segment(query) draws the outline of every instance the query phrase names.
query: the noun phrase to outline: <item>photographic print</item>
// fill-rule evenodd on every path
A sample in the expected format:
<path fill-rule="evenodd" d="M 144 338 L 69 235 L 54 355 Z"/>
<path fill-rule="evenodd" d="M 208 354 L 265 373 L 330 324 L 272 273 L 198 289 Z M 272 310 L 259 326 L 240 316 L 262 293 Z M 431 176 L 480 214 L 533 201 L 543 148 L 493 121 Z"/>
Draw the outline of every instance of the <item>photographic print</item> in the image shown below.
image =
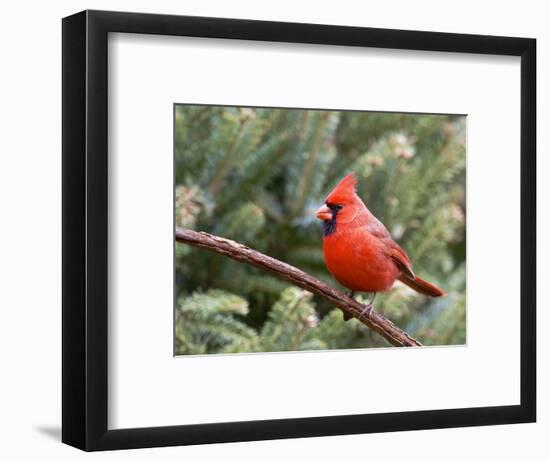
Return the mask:
<path fill-rule="evenodd" d="M 456 115 L 175 104 L 174 109 L 174 218 L 176 230 L 193 230 L 225 248 L 215 253 L 197 245 L 175 244 L 175 355 L 190 355 L 379 348 L 390 346 L 385 338 L 368 326 L 373 314 L 381 314 L 424 346 L 465 345 L 466 339 L 466 115 Z M 284 277 L 293 267 L 353 298 L 362 306 L 355 315 Z"/>
<path fill-rule="evenodd" d="M 62 19 L 63 155 L 62 442 L 87 451 L 251 441 L 536 422 L 536 39 L 330 25 L 86 10 Z M 348 399 L 350 384 L 376 380 L 376 392 Z M 506 270 L 494 271 L 506 245 Z M 295 392 L 295 382 L 308 393 L 306 398 Z M 231 69 L 220 85 L 220 69 Z M 495 232 L 504 215 L 509 221 Z"/>

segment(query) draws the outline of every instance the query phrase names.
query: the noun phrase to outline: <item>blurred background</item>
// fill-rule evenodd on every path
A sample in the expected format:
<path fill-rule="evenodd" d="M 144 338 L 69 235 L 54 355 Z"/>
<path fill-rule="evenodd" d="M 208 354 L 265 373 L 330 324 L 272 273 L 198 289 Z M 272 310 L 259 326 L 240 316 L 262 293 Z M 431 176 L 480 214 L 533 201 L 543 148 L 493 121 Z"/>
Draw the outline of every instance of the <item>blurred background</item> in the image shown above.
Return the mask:
<path fill-rule="evenodd" d="M 427 298 L 396 282 L 393 290 L 377 295 L 375 308 L 426 345 L 465 344 L 466 338 L 465 134 L 466 116 L 176 105 L 175 110 L 175 225 L 204 231 L 232 239 L 293 265 L 341 289 L 325 268 L 322 251 L 322 226 L 313 214 L 337 182 L 348 172 L 354 171 L 359 179 L 358 194 L 409 255 L 416 273 L 449 292 L 445 298 Z M 194 354 L 386 347 L 388 343 L 357 320 L 343 321 L 342 312 L 323 299 L 291 285 L 265 272 L 204 250 L 177 243 L 175 247 L 176 273 L 175 351 L 177 355 Z"/>

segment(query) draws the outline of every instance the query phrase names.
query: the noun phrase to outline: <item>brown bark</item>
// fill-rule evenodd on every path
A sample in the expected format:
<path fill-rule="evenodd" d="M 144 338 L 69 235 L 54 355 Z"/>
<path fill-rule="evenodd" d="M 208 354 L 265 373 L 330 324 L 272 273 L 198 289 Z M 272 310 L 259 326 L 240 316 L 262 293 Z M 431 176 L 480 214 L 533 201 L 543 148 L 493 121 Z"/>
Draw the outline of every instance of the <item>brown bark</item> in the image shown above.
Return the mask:
<path fill-rule="evenodd" d="M 304 289 L 323 297 L 345 312 L 354 317 L 382 336 L 391 344 L 395 346 L 422 346 L 422 344 L 402 330 L 381 314 L 372 309 L 369 316 L 359 316 L 365 307 L 351 297 L 297 268 L 231 240 L 203 232 L 199 232 L 177 227 L 175 235 L 176 241 L 215 252 L 241 262 L 247 263 L 272 273 L 276 276 Z"/>

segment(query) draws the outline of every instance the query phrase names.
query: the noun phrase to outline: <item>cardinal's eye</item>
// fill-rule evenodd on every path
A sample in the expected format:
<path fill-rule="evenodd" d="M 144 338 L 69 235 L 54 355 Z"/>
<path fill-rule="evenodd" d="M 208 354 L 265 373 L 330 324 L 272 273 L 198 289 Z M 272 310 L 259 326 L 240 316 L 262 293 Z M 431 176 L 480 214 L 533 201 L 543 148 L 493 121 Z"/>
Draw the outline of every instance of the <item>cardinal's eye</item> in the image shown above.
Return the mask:
<path fill-rule="evenodd" d="M 343 207 L 343 205 L 338 204 L 326 203 L 327 207 L 333 211 L 338 211 L 342 209 Z"/>

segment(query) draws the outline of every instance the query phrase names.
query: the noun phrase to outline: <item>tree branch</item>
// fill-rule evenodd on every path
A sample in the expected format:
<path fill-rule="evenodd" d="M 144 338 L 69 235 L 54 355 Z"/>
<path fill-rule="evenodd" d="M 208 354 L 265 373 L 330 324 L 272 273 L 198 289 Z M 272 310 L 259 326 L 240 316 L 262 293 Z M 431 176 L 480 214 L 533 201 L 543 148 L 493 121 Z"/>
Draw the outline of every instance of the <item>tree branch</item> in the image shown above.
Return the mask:
<path fill-rule="evenodd" d="M 383 337 L 394 346 L 423 346 L 420 342 L 410 336 L 381 314 L 373 310 L 368 317 L 360 317 L 364 306 L 351 297 L 297 268 L 238 243 L 218 236 L 177 227 L 175 235 L 176 241 L 215 252 L 241 262 L 247 263 L 269 272 L 302 288 L 323 297 L 345 312 L 356 318 Z"/>

